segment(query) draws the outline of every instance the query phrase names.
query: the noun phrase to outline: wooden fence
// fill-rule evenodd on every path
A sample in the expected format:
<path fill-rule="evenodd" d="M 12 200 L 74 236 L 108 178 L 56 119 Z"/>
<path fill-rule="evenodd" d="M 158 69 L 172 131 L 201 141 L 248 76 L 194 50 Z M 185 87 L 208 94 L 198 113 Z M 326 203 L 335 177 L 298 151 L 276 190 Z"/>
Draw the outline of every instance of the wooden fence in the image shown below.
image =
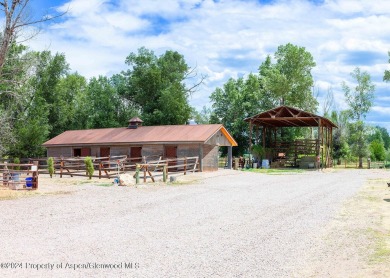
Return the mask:
<path fill-rule="evenodd" d="M 368 169 L 368 168 L 373 169 L 388 169 L 390 164 L 390 161 L 372 161 L 368 162 L 365 158 L 363 161 L 363 168 Z M 336 168 L 358 168 L 359 163 L 357 159 L 353 161 L 349 160 L 340 160 L 340 162 L 339 164 L 337 160 L 334 161 L 333 166 Z"/>
<path fill-rule="evenodd" d="M 143 172 L 143 179 L 145 183 L 148 177 L 154 182 L 157 176 L 162 176 L 164 182 L 167 180 L 169 172 L 177 174 L 182 172 L 185 176 L 190 171 L 194 173 L 195 171 L 199 171 L 199 157 L 185 157 L 183 158 L 172 159 L 168 159 L 162 160 L 161 158 L 156 161 L 152 161 L 145 163 L 136 164 L 136 172 L 134 176 L 136 178 L 136 182 L 138 185 L 140 177 L 140 173 Z"/>
<path fill-rule="evenodd" d="M 133 172 L 134 173 L 134 178 L 140 178 L 140 173 L 143 173 L 145 182 L 147 178 L 151 178 L 153 182 L 157 176 L 162 176 L 164 172 L 167 178 L 169 172 L 174 173 L 183 173 L 199 171 L 199 157 L 187 157 L 172 159 L 165 159 L 163 160 L 161 156 L 154 156 L 133 158 L 129 158 L 126 156 L 111 156 L 109 157 L 91 157 L 95 171 L 92 177 L 100 178 L 111 178 L 116 177 L 121 174 Z M 85 157 L 74 157 L 70 158 L 58 157 L 53 157 L 54 163 L 54 173 L 60 175 L 60 178 L 65 175 L 76 176 L 88 176 L 86 170 L 85 162 L 84 161 Z M 30 159 L 38 162 L 40 166 L 39 173 L 45 174 L 49 174 L 47 162 L 47 158 Z"/>
<path fill-rule="evenodd" d="M 21 164 L 9 163 L 5 162 L 0 164 L 0 187 L 7 187 L 14 190 L 21 189 L 32 189 L 34 190 L 38 188 L 38 162 L 33 163 L 29 164 Z"/>

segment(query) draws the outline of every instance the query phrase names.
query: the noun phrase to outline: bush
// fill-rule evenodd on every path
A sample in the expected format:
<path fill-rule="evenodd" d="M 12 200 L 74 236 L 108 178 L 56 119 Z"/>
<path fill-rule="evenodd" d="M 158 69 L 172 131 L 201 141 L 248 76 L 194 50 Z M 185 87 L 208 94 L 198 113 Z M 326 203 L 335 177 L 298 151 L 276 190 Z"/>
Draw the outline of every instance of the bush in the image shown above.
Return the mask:
<path fill-rule="evenodd" d="M 15 159 L 14 157 L 13 163 L 16 164 L 20 164 L 20 160 L 17 156 Z M 20 166 L 15 166 L 15 170 L 20 170 Z"/>
<path fill-rule="evenodd" d="M 92 157 L 85 157 L 84 161 L 85 163 L 87 175 L 89 176 L 89 179 L 91 179 L 94 172 L 94 168 L 92 159 L 90 158 Z"/>
<path fill-rule="evenodd" d="M 54 166 L 54 161 L 53 157 L 49 157 L 47 161 L 48 169 L 50 176 L 52 179 L 52 175 L 53 175 L 55 171 Z"/>

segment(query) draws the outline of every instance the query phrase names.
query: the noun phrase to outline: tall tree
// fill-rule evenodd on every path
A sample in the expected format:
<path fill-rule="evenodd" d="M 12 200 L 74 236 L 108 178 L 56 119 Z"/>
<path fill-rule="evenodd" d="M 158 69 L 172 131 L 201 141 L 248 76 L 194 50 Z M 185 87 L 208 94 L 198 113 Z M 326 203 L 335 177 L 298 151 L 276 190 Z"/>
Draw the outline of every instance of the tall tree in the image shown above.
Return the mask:
<path fill-rule="evenodd" d="M 19 118 L 24 116 L 33 91 L 29 85 L 29 80 L 33 65 L 34 57 L 34 53 L 30 52 L 26 46 L 15 44 L 17 43 L 12 43 L 7 54 L 7 58 L 3 66 L 3 70 L 0 76 L 0 114 L 2 130 L 0 146 L 0 156 L 3 154 L 9 154 L 9 152 L 20 140 L 15 128 L 17 125 Z"/>
<path fill-rule="evenodd" d="M 356 82 L 356 86 L 352 89 L 344 82 L 342 84 L 342 88 L 346 97 L 346 101 L 349 106 L 348 112 L 350 117 L 354 122 L 350 125 L 351 131 L 351 137 L 352 151 L 359 159 L 359 168 L 363 168 L 363 158 L 367 153 L 368 144 L 367 139 L 368 134 L 367 129 L 362 119 L 364 119 L 371 108 L 373 104 L 375 87 L 372 83 L 370 75 L 366 72 L 361 72 L 358 67 L 350 74 Z"/>
<path fill-rule="evenodd" d="M 346 97 L 346 101 L 349 107 L 349 111 L 351 119 L 358 121 L 364 119 L 371 108 L 373 104 L 374 97 L 375 85 L 372 83 L 370 75 L 366 72 L 361 72 L 360 68 L 356 67 L 354 71 L 351 74 L 352 77 L 357 83 L 355 87 L 351 89 L 344 80 L 342 83 L 342 88 Z"/>
<path fill-rule="evenodd" d="M 206 124 L 210 123 L 210 118 L 212 113 L 212 109 L 206 106 L 202 106 L 204 107 L 200 110 L 202 111 L 198 111 L 194 108 L 193 108 L 191 113 L 191 117 L 195 122 L 197 124 Z"/>
<path fill-rule="evenodd" d="M 348 140 L 349 135 L 348 134 L 349 130 L 348 129 L 348 125 L 349 115 L 347 111 L 342 111 L 338 112 L 336 111 L 332 111 L 330 119 L 339 127 L 333 132 L 333 159 L 337 160 L 337 164 L 341 164 L 341 158 L 346 159 L 350 154 L 350 149 L 348 144 Z"/>
<path fill-rule="evenodd" d="M 202 83 L 203 78 L 193 86 L 188 89 L 186 82 L 194 73 L 186 63 L 183 56 L 175 51 L 167 51 L 158 58 L 152 51 L 140 47 L 137 54 L 132 53 L 127 57 L 126 62 L 131 68 L 123 74 L 127 80 L 126 90 L 123 91 L 123 96 L 137 105 L 141 108 L 142 118 L 146 125 L 177 124 L 185 124 L 189 119 L 191 112 L 191 108 L 188 102 L 189 95 Z"/>
<path fill-rule="evenodd" d="M 273 64 L 269 55 L 259 68 L 260 78 L 263 80 L 264 88 L 269 94 L 274 103 L 281 105 L 290 105 L 307 111 L 314 112 L 317 108 L 318 103 L 312 94 L 313 78 L 311 74 L 312 68 L 316 65 L 312 56 L 304 47 L 295 46 L 290 43 L 279 46 L 274 55 L 277 63 Z"/>
<path fill-rule="evenodd" d="M 390 82 L 390 70 L 385 70 L 384 74 L 383 81 Z M 389 58 L 389 64 L 390 62 L 390 51 L 388 52 Z"/>
<path fill-rule="evenodd" d="M 118 99 L 116 95 L 114 87 L 110 83 L 107 77 L 100 76 L 97 78 L 93 77 L 89 82 L 88 87 L 88 93 L 89 109 L 88 113 L 89 121 L 88 127 L 93 128 L 97 128 L 118 127 L 117 115 Z"/>
<path fill-rule="evenodd" d="M 263 104 L 268 101 L 264 98 L 260 89 L 260 81 L 256 75 L 251 74 L 245 79 L 242 77 L 236 80 L 232 78 L 227 81 L 222 88 L 217 88 L 210 96 L 212 103 L 213 112 L 210 121 L 213 123 L 222 123 L 232 135 L 238 143 L 238 147 L 233 150 L 235 155 L 244 153 L 248 148 L 248 123 L 243 121 L 247 117 L 258 113 L 259 109 L 264 108 L 269 109 L 265 106 L 269 103 Z"/>
<path fill-rule="evenodd" d="M 378 126 L 374 127 L 380 132 L 382 140 L 383 140 L 384 147 L 386 150 L 389 149 L 390 145 L 390 136 L 387 129 L 383 127 Z"/>
<path fill-rule="evenodd" d="M 38 98 L 37 102 L 41 102 L 40 98 L 46 102 L 48 111 L 48 122 L 51 127 L 51 130 L 49 136 L 51 138 L 63 132 L 64 130 L 62 109 L 65 104 L 72 102 L 63 91 L 56 91 L 57 87 L 60 83 L 61 79 L 65 78 L 69 73 L 69 66 L 65 59 L 65 55 L 57 53 L 53 56 L 50 51 L 44 51 L 36 54 L 38 62 L 36 66 L 36 70 L 31 82 L 35 92 L 33 99 Z"/>
<path fill-rule="evenodd" d="M 0 74 L 1 74 L 8 52 L 12 43 L 15 43 L 20 31 L 30 26 L 57 18 L 63 15 L 64 13 L 52 15 L 45 15 L 38 18 L 34 18 L 29 12 L 29 5 L 30 0 L 2 0 L 0 3 L 0 9 L 3 13 L 4 19 L 4 25 L 3 30 L 1 34 L 0 45 Z"/>
<path fill-rule="evenodd" d="M 0 120 L 1 124 L 0 133 L 0 158 L 7 152 L 12 144 L 14 144 L 15 140 L 12 128 L 11 121 L 9 114 L 0 107 Z"/>
<path fill-rule="evenodd" d="M 107 77 L 100 76 L 97 78 L 92 78 L 89 82 L 87 95 L 88 109 L 87 107 L 88 115 L 88 128 L 101 128 L 126 126 L 129 119 L 133 116 L 137 114 L 137 110 L 130 104 L 122 100 L 115 86 L 115 82 L 113 82 Z"/>

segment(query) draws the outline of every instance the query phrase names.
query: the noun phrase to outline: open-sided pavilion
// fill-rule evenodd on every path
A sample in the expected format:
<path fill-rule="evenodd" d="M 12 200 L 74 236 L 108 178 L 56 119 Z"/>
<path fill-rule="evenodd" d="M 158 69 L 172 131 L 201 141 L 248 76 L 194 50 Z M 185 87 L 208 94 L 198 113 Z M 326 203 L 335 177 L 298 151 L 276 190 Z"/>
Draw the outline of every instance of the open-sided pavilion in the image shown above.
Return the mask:
<path fill-rule="evenodd" d="M 328 167 L 332 167 L 332 130 L 338 127 L 328 119 L 302 110 L 287 106 L 281 106 L 244 119 L 249 123 L 249 146 L 251 150 L 254 131 L 255 135 L 254 142 L 272 151 L 267 154 L 267 158 L 274 162 L 279 162 L 281 166 L 305 167 L 313 162 L 309 159 L 315 159 L 319 157 L 323 166 Z M 308 127 L 312 129 L 317 129 L 316 136 L 309 139 L 295 140 L 292 142 L 285 142 L 278 140 L 277 135 L 284 127 Z M 310 162 L 303 166 L 303 161 Z M 310 134 L 315 134 L 315 131 Z"/>

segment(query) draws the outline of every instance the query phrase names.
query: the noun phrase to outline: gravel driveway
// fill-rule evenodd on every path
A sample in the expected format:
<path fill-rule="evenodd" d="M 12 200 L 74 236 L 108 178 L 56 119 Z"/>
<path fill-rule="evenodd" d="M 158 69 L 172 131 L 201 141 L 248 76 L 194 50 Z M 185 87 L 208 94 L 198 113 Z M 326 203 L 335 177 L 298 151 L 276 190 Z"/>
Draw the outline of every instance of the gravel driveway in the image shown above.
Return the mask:
<path fill-rule="evenodd" d="M 12 200 L 0 201 L 1 217 L 0 231 L 1 235 L 0 276 L 5 277 L 219 277 L 294 277 L 304 263 L 306 253 L 319 239 L 322 229 L 332 218 L 345 200 L 354 195 L 367 179 L 376 174 L 372 171 L 362 170 L 319 172 L 313 171 L 297 174 L 269 175 L 226 170 L 221 171 L 194 182 L 168 186 L 147 186 L 142 188 L 126 187 L 105 187 L 88 184 L 73 186 L 55 185 L 62 193 Z M 203 174 L 194 174 L 192 178 L 199 177 Z"/>

